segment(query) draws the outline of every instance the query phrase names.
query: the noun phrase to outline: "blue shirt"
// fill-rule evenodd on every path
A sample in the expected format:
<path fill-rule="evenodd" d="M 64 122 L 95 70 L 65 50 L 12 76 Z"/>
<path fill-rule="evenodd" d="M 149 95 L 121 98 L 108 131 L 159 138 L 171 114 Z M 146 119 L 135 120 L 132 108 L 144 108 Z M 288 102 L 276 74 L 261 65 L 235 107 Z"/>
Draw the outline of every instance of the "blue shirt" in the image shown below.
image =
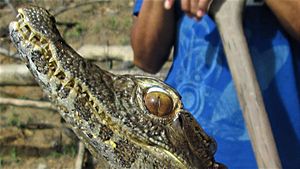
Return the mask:
<path fill-rule="evenodd" d="M 258 168 L 256 162 L 237 97 L 233 82 L 224 53 L 221 40 L 215 24 L 209 16 L 204 16 L 202 20 L 198 22 L 188 17 L 181 13 L 177 25 L 177 33 L 174 56 L 174 61 L 165 82 L 176 89 L 181 94 L 184 107 L 191 112 L 207 133 L 214 137 L 217 141 L 218 147 L 215 157 L 217 161 L 226 164 L 229 168 L 244 169 Z M 299 94 L 300 60 L 299 43 L 291 43 L 287 37 L 286 34 L 271 11 L 265 6 L 258 7 L 247 7 L 244 14 L 244 28 L 249 47 L 256 73 L 263 96 L 264 101 L 283 167 L 283 168 L 292 169 L 300 168 L 300 117 Z M 137 0 L 133 13 L 137 15 L 143 0 Z"/>

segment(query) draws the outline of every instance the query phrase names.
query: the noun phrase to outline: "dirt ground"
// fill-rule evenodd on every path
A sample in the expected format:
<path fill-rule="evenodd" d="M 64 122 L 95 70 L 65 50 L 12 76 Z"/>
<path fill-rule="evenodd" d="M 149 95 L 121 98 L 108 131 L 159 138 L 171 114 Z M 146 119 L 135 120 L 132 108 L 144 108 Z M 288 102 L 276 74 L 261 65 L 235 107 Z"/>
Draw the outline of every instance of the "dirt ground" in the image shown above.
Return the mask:
<path fill-rule="evenodd" d="M 43 109 L 39 109 L 32 107 L 18 107 L 10 105 L 0 105 L 0 169 L 20 168 L 27 169 L 74 168 L 77 153 L 78 141 L 74 135 L 68 128 L 59 115 L 55 110 Z M 112 0 L 105 2 L 101 2 L 94 0 L 83 1 L 71 0 L 32 0 L 30 1 L 22 0 L 16 1 L 8 1 L 10 4 L 0 1 L 0 48 L 15 52 L 14 48 L 10 43 L 8 36 L 7 27 L 10 21 L 14 20 L 15 16 L 13 12 L 15 8 L 26 5 L 31 4 L 37 5 L 48 9 L 53 13 L 57 13 L 56 17 L 57 25 L 64 39 L 73 47 L 77 49 L 84 44 L 107 45 L 129 45 L 129 41 L 130 27 L 132 23 L 131 13 L 134 2 L 133 0 Z M 47 100 L 38 86 L 0 86 L 0 97 L 36 100 L 41 101 Z M 0 64 L 22 63 L 17 59 L 5 56 L 0 54 Z M 61 9 L 65 9 L 64 13 L 58 13 Z M 96 163 L 96 168 L 100 168 Z"/>

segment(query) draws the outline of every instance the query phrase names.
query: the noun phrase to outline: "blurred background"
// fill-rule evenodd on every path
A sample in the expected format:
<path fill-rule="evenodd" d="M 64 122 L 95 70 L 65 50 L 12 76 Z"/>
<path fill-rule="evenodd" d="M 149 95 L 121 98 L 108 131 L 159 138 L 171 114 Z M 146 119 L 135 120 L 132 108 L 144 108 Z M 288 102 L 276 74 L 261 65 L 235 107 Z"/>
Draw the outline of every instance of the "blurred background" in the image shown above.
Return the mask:
<path fill-rule="evenodd" d="M 134 5 L 134 0 L 33 0 L 0 0 L 0 168 L 29 169 L 34 168 L 38 169 L 57 168 L 103 168 L 103 164 L 95 161 L 91 162 L 91 158 L 86 151 L 78 150 L 80 146 L 76 137 L 65 123 L 53 106 L 49 103 L 47 97 L 37 85 L 28 70 L 19 58 L 17 53 L 9 38 L 8 26 L 11 21 L 15 19 L 18 7 L 29 5 L 34 5 L 46 8 L 55 16 L 57 22 L 57 26 L 64 39 L 76 50 L 83 56 L 105 69 L 118 74 L 146 74 L 132 64 L 132 59 L 133 55 L 130 45 L 130 30 L 132 23 L 132 9 Z M 163 79 L 166 75 L 166 73 L 170 66 L 169 61 L 159 74 L 151 75 Z M 77 159 L 81 159 L 84 164 L 75 165 Z"/>

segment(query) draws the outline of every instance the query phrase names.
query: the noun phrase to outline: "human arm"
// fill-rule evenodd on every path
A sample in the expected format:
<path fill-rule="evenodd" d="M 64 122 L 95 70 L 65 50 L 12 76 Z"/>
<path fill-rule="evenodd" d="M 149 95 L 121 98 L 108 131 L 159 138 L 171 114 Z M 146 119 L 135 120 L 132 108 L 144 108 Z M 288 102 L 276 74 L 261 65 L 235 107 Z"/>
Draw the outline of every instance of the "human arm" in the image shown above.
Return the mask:
<path fill-rule="evenodd" d="M 134 64 L 142 69 L 147 72 L 154 73 L 158 72 L 162 66 L 164 62 L 168 59 L 169 54 L 175 39 L 175 13 L 174 8 L 167 10 L 164 9 L 164 1 L 160 0 L 159 1 L 145 0 L 140 10 L 138 17 L 135 17 L 131 33 L 131 42 L 134 53 Z"/>
<path fill-rule="evenodd" d="M 277 17 L 279 21 L 288 33 L 297 40 L 300 41 L 300 18 L 299 20 L 300 12 L 300 1 L 298 0 L 265 0 L 266 3 L 276 16 Z"/>
<path fill-rule="evenodd" d="M 174 43 L 176 34 L 176 22 L 175 11 L 174 6 L 175 0 L 144 0 L 138 16 L 134 18 L 134 21 L 131 34 L 131 42 L 134 53 L 134 64 L 142 69 L 147 72 L 154 73 L 158 72 L 162 66 L 168 58 L 169 54 Z M 181 0 L 181 8 L 185 13 L 194 18 L 199 19 L 205 14 L 208 5 L 211 0 Z"/>

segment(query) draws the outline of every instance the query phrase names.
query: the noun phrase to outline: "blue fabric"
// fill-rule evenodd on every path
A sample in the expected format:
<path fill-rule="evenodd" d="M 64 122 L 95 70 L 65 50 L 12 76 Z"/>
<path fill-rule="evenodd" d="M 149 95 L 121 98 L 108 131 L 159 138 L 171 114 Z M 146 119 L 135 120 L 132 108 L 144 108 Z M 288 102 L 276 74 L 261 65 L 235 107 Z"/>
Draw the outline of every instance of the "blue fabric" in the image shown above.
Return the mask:
<path fill-rule="evenodd" d="M 141 8 L 143 1 L 144 0 L 136 0 L 135 3 L 133 10 L 133 15 L 137 16 Z"/>
<path fill-rule="evenodd" d="M 182 96 L 182 100 L 186 109 L 190 111 L 205 130 L 216 139 L 218 146 L 216 154 L 216 160 L 225 164 L 230 168 L 239 169 L 248 169 L 257 168 L 254 155 L 245 125 L 230 72 L 228 67 L 219 35 L 215 24 L 210 17 L 206 16 L 199 22 L 182 14 L 178 23 L 177 41 L 175 47 L 174 62 L 170 71 L 165 81 L 177 90 Z M 294 48 L 291 48 L 290 42 L 286 37 L 284 32 L 277 20 L 268 8 L 264 6 L 262 7 L 247 7 L 244 16 L 244 26 L 245 32 L 253 62 L 271 124 L 281 160 L 284 168 L 291 169 L 299 168 L 300 164 L 300 120 L 299 91 L 300 57 L 299 44 L 293 44 Z"/>

